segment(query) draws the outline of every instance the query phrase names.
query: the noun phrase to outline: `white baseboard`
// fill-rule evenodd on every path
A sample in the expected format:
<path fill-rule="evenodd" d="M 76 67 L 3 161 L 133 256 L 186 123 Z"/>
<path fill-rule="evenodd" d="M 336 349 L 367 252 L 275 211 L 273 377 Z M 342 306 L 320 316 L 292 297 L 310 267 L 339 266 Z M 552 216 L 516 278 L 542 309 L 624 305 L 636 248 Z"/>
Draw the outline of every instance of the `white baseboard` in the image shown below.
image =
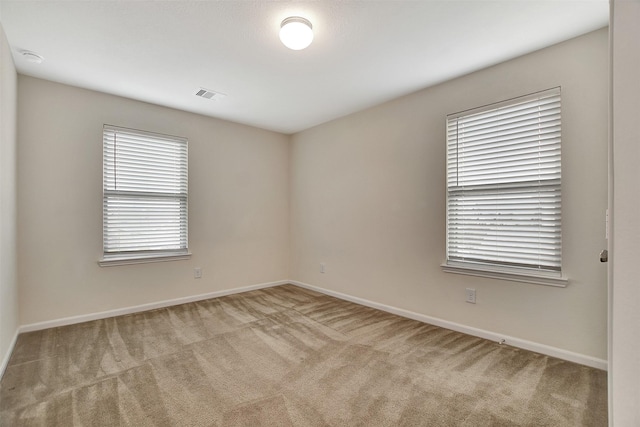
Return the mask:
<path fill-rule="evenodd" d="M 338 292 L 325 289 L 297 281 L 288 281 L 292 284 L 341 299 L 377 309 L 408 318 L 459 332 L 535 352 L 576 363 L 602 370 L 607 370 L 608 364 L 606 360 L 601 359 L 534 342 L 464 325 L 442 319 L 429 316 L 394 307 Z"/>
<path fill-rule="evenodd" d="M 3 376 L 16 343 L 17 339 L 18 336 L 20 332 L 19 327 L 15 332 L 13 337 L 10 343 L 9 347 L 4 355 L 0 365 L 0 380 L 1 380 Z"/>
<path fill-rule="evenodd" d="M 291 283 L 290 281 L 284 280 L 280 281 L 259 284 L 195 295 L 139 305 L 93 313 L 69 317 L 19 326 L 18 333 L 30 332 L 40 330 L 90 321 L 156 309 L 214 298 L 270 287 Z"/>

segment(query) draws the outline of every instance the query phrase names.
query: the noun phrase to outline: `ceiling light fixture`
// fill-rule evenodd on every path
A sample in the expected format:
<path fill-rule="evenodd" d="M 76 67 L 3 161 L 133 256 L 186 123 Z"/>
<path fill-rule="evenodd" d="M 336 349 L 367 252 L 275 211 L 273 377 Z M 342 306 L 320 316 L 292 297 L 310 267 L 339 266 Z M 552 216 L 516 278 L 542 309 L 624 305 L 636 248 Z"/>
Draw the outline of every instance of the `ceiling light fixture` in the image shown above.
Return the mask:
<path fill-rule="evenodd" d="M 283 44 L 290 49 L 295 50 L 301 50 L 309 46 L 313 39 L 312 25 L 310 21 L 301 17 L 288 17 L 282 21 L 279 36 Z"/>

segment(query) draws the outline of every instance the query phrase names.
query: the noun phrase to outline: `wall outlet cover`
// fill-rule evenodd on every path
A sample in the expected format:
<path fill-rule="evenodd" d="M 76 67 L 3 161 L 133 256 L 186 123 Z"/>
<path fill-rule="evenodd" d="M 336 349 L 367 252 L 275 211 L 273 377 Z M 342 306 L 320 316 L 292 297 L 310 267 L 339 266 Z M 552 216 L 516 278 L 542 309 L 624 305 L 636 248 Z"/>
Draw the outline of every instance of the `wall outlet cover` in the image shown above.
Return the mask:
<path fill-rule="evenodd" d="M 465 290 L 466 302 L 474 304 L 476 303 L 476 290 L 472 288 L 466 288 Z"/>

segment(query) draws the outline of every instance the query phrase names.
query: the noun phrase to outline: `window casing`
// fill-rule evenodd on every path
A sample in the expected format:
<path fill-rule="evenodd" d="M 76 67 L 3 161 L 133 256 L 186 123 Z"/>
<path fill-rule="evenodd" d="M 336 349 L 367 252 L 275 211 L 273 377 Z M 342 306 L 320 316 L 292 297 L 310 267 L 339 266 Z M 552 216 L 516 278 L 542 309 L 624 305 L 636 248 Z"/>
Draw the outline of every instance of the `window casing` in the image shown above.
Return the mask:
<path fill-rule="evenodd" d="M 188 141 L 183 138 L 105 125 L 103 129 L 103 258 L 99 264 L 106 265 L 161 261 L 188 257 Z"/>
<path fill-rule="evenodd" d="M 446 271 L 562 286 L 566 283 L 561 270 L 561 96 L 560 87 L 447 116 L 447 252 Z"/>

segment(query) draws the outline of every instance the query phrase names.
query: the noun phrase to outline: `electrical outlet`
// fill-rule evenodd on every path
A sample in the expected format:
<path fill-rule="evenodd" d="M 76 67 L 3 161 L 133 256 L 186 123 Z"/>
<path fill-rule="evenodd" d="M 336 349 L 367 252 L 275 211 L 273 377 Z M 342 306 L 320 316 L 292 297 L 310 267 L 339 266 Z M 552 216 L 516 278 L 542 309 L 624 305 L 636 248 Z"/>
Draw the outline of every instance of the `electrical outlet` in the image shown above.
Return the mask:
<path fill-rule="evenodd" d="M 198 267 L 195 267 L 194 270 L 194 278 L 197 279 L 201 278 L 202 276 L 202 268 Z"/>
<path fill-rule="evenodd" d="M 471 288 L 467 288 L 465 289 L 466 301 L 468 303 L 475 304 L 476 302 L 476 290 Z"/>
<path fill-rule="evenodd" d="M 325 263 L 320 263 L 320 273 L 325 273 Z"/>

